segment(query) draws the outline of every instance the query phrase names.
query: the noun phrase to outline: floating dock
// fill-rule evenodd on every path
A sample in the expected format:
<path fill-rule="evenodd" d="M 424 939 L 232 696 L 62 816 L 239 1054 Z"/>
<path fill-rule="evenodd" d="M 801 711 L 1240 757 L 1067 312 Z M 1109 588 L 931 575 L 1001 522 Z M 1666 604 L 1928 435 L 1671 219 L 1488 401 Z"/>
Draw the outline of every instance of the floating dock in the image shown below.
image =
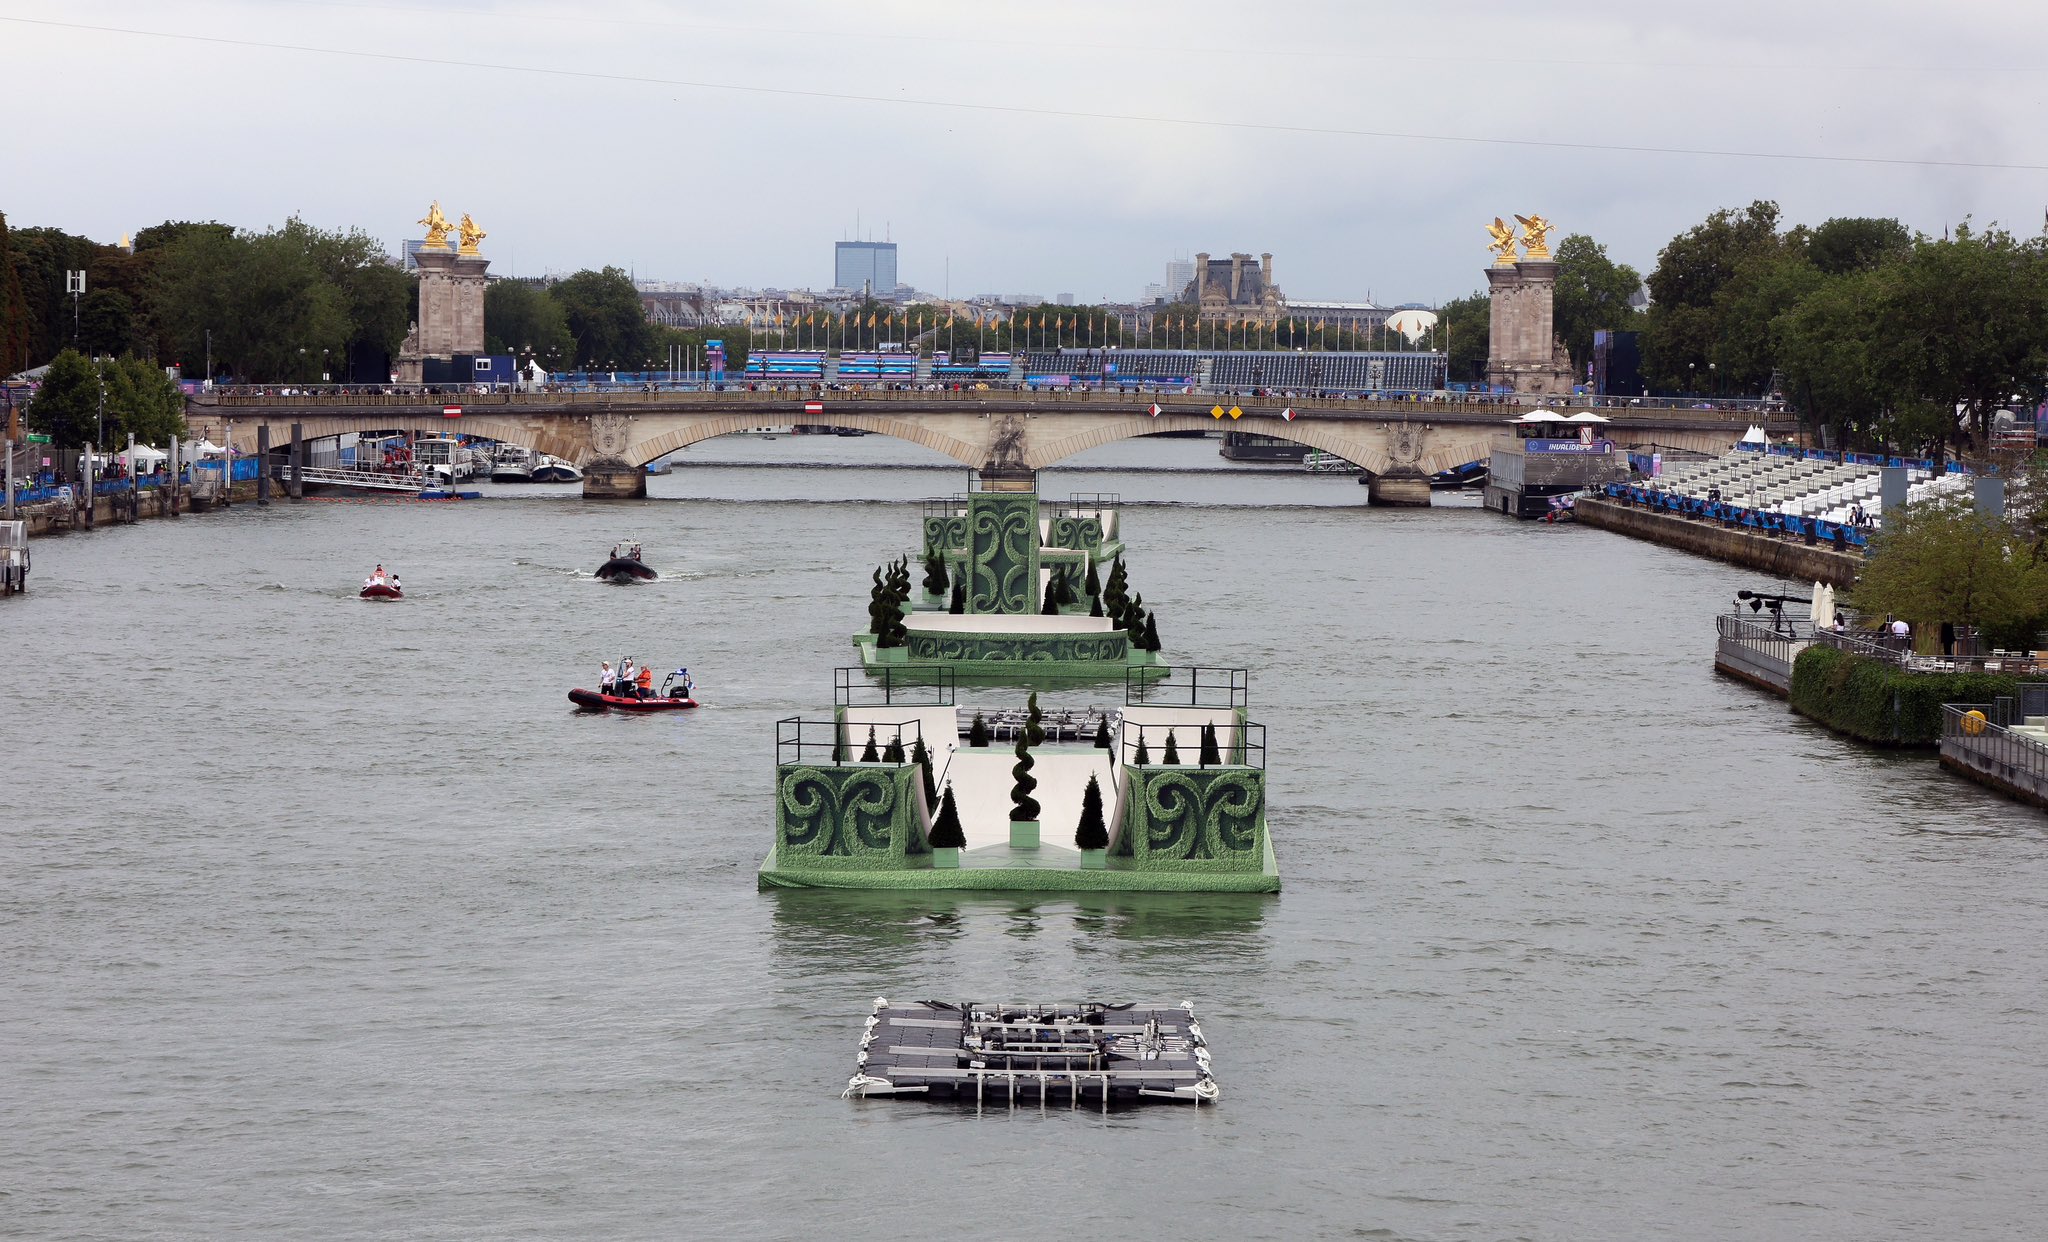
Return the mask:
<path fill-rule="evenodd" d="M 833 715 L 777 721 L 775 840 L 758 872 L 759 887 L 919 890 L 1277 892 L 1281 883 L 1266 818 L 1266 730 L 1250 716 L 1246 670 L 1179 667 L 1164 682 L 1131 674 L 1121 707 L 1049 708 L 1035 724 L 1041 740 L 1032 743 L 1027 703 L 987 701 L 959 707 L 949 669 L 893 669 L 872 685 L 858 668 L 840 669 Z M 947 792 L 954 797 L 962 838 L 956 846 L 933 846 L 934 828 Z M 1092 780 L 1107 843 L 1093 850 L 1078 845 Z M 1028 797 L 1037 808 L 1036 819 L 1016 820 L 1020 746 L 1030 754 Z M 986 743 L 976 742 L 975 717 L 983 721 Z"/>
<path fill-rule="evenodd" d="M 1085 1102 L 1106 1111 L 1112 1103 L 1216 1103 L 1221 1091 L 1210 1071 L 1210 1055 L 1190 1001 L 1177 1006 L 1098 1003 L 1058 1004 L 921 1001 L 896 1005 L 878 997 L 865 1025 L 854 1072 L 843 1093 L 844 1098 L 909 1095 L 975 1104 L 1036 1102 L 1042 1110 L 1059 1101 L 1076 1110 Z"/>

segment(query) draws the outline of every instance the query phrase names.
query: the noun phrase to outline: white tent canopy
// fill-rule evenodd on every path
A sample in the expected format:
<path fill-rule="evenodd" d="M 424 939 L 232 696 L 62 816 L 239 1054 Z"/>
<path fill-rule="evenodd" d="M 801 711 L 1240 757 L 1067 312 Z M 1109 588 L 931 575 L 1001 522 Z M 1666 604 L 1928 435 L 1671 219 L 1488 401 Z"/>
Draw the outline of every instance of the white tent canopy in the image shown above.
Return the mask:
<path fill-rule="evenodd" d="M 1745 432 L 1739 442 L 1746 444 L 1768 444 L 1767 434 L 1760 426 L 1752 425 Z"/>
<path fill-rule="evenodd" d="M 1563 422 L 1568 421 L 1565 417 L 1551 410 L 1534 410 L 1511 421 L 1516 424 L 1533 424 Z"/>
<path fill-rule="evenodd" d="M 133 449 L 123 449 L 120 455 L 135 462 L 144 462 L 151 463 L 164 460 L 169 456 L 166 452 L 144 445 L 137 444 Z"/>
<path fill-rule="evenodd" d="M 1571 423 L 1594 424 L 1601 424 L 1610 423 L 1610 419 L 1590 411 L 1579 411 L 1562 420 Z"/>

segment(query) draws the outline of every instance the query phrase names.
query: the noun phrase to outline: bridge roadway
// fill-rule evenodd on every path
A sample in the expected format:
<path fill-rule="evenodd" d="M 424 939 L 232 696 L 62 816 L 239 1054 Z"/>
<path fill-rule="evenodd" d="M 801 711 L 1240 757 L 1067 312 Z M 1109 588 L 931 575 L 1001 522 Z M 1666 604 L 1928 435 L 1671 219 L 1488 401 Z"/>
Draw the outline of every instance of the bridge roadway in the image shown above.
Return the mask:
<path fill-rule="evenodd" d="M 410 393 L 275 395 L 209 394 L 188 404 L 192 432 L 253 452 L 259 427 L 268 426 L 271 445 L 286 443 L 296 423 L 306 439 L 380 430 L 474 434 L 574 461 L 584 471 L 589 495 L 644 495 L 644 464 L 700 441 L 757 427 L 800 423 L 853 428 L 915 442 L 982 472 L 1036 471 L 1103 444 L 1161 432 L 1234 430 L 1292 441 L 1354 462 L 1375 478 L 1425 475 L 1487 457 L 1491 442 L 1525 406 L 1458 401 L 1062 390 L 923 391 L 872 388 L 825 392 L 813 398 L 799 391 L 493 393 L 445 396 Z M 1598 410 L 1612 421 L 1605 434 L 1624 446 L 1725 452 L 1753 422 L 1778 435 L 1797 430 L 1788 413 L 1745 410 L 1614 408 Z M 1218 406 L 1243 410 L 1240 418 L 1214 417 Z M 822 412 L 806 412 L 807 399 L 822 403 Z"/>

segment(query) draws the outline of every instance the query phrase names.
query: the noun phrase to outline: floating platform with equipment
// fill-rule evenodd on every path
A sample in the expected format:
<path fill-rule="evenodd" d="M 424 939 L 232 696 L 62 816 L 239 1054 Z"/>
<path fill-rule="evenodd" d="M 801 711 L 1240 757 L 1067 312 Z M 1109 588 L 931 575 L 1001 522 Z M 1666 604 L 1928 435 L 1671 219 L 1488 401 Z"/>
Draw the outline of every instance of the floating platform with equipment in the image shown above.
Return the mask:
<path fill-rule="evenodd" d="M 1012 1108 L 1033 1101 L 1042 1109 L 1059 1102 L 1074 1110 L 1086 1103 L 1106 1111 L 1112 1103 L 1216 1103 L 1221 1091 L 1210 1070 L 1211 1057 L 1190 1001 L 1177 1006 L 1093 1003 L 1061 1004 L 924 1001 L 897 1005 L 879 997 L 865 1025 L 854 1073 L 843 1093 L 844 1098 L 909 1095 L 982 1105 L 995 1101 Z"/>

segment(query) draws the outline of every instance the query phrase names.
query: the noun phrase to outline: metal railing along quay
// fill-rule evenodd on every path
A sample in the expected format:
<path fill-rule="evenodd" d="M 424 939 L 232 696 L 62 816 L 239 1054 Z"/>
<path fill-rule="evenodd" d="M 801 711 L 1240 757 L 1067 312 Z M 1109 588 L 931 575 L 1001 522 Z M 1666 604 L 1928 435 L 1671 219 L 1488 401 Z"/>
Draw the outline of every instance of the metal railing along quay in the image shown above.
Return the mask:
<path fill-rule="evenodd" d="M 2048 659 L 2035 652 L 2017 651 L 1995 651 L 1989 654 L 1925 654 L 1912 651 L 1910 639 L 1894 637 L 1880 631 L 1840 631 L 1822 629 L 1813 631 L 1812 641 L 1834 647 L 1847 653 L 1885 662 L 1910 672 L 1958 672 L 2030 675 L 2048 671 Z"/>

